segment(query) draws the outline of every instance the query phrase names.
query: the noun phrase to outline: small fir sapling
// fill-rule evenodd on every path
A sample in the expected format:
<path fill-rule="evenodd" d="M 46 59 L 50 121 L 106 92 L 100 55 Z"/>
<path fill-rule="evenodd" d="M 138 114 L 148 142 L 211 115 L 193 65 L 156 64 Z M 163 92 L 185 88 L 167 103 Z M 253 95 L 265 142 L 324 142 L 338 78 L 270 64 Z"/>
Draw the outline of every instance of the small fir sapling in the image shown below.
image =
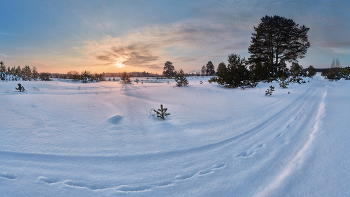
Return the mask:
<path fill-rule="evenodd" d="M 120 77 L 122 81 L 121 83 L 127 84 L 131 83 L 130 79 L 130 75 L 127 75 L 127 73 L 125 71 Z"/>
<path fill-rule="evenodd" d="M 276 91 L 274 89 L 275 87 L 274 86 L 270 86 L 270 89 L 267 89 L 265 92 L 266 97 L 267 96 L 271 96 L 273 91 Z"/>
<path fill-rule="evenodd" d="M 22 83 L 18 83 L 18 87 L 14 89 L 21 91 L 19 92 L 24 92 L 25 90 L 25 88 L 20 84 Z"/>
<path fill-rule="evenodd" d="M 154 110 L 155 113 L 156 111 L 157 117 L 163 118 L 161 119 L 165 120 L 165 116 L 171 115 L 169 114 L 171 113 L 166 113 L 167 109 L 168 108 L 163 108 L 163 107 L 162 103 L 161 106 L 160 104 L 161 108 L 157 110 Z"/>
<path fill-rule="evenodd" d="M 180 71 L 176 73 L 175 77 L 175 81 L 178 83 L 175 85 L 179 87 L 186 86 L 189 84 L 185 76 L 184 75 L 184 71 L 181 69 Z"/>
<path fill-rule="evenodd" d="M 286 86 L 290 84 L 286 81 L 286 80 L 284 76 L 282 76 L 280 80 L 280 84 L 279 82 L 280 87 L 282 87 L 284 89 L 289 88 Z"/>

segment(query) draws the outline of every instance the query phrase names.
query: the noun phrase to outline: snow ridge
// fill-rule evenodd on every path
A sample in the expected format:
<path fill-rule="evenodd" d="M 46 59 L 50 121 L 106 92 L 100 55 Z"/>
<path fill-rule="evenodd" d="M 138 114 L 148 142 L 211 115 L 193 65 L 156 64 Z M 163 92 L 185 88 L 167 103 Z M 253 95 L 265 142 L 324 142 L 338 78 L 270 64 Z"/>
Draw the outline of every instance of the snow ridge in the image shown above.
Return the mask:
<path fill-rule="evenodd" d="M 260 197 L 267 196 L 274 190 L 280 186 L 283 182 L 291 173 L 299 168 L 303 162 L 307 155 L 307 153 L 311 147 L 311 146 L 315 139 L 315 135 L 319 130 L 320 127 L 322 123 L 322 120 L 325 115 L 325 101 L 324 101 L 327 94 L 327 91 L 325 91 L 320 105 L 316 116 L 316 121 L 312 131 L 309 136 L 309 138 L 305 144 L 292 160 L 292 161 L 288 163 L 283 171 L 266 187 L 260 192 L 254 196 L 256 197 Z"/>

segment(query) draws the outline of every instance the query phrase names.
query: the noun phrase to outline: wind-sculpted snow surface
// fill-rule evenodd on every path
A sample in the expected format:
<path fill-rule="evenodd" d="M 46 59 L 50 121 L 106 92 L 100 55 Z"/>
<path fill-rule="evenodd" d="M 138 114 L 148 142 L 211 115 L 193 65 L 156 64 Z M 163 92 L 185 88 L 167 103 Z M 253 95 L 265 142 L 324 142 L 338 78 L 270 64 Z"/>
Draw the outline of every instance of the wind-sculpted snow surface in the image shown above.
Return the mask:
<path fill-rule="evenodd" d="M 36 86 L 21 95 L 13 90 L 16 84 L 12 82 L 0 83 L 0 97 L 3 104 L 0 115 L 0 196 L 7 196 L 316 196 L 347 196 L 350 192 L 347 186 L 350 182 L 349 158 L 346 153 L 350 136 L 347 131 L 349 106 L 345 104 L 350 96 L 346 91 L 350 85 L 347 81 L 330 82 L 317 75 L 306 84 L 291 84 L 287 89 L 277 88 L 271 97 L 264 96 L 264 92 L 271 84 L 260 83 L 255 89 L 228 89 L 207 82 L 199 83 L 209 78 L 189 78 L 189 87 L 178 88 L 159 79 L 156 83 L 121 84 L 114 82 L 104 82 L 83 84 L 67 81 L 33 82 L 23 82 L 24 87 Z M 166 120 L 158 119 L 151 110 L 161 104 L 165 105 L 171 114 Z M 333 181 L 330 185 L 323 176 Z"/>

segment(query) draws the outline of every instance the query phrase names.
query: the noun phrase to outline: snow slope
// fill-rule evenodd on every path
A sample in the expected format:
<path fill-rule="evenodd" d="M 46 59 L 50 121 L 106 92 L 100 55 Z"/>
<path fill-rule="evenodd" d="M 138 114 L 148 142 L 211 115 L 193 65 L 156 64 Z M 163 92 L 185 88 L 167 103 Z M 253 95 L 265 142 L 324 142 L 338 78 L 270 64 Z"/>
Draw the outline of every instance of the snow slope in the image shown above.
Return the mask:
<path fill-rule="evenodd" d="M 82 83 L 67 81 L 33 82 L 21 82 L 27 90 L 23 94 L 14 90 L 18 82 L 0 82 L 0 97 L 2 104 L 0 115 L 0 196 L 7 196 L 348 196 L 350 192 L 348 186 L 350 182 L 349 169 L 350 158 L 347 153 L 350 137 L 348 116 L 350 106 L 346 104 L 350 95 L 348 91 L 350 85 L 348 81 L 330 82 L 317 75 L 306 84 L 291 84 L 288 89 L 282 89 L 275 83 L 276 90 L 271 97 L 264 96 L 265 91 L 271 84 L 260 83 L 255 89 L 228 89 L 206 82 L 209 78 L 189 78 L 190 86 L 181 88 L 175 86 L 173 81 L 168 85 L 167 80 L 149 81 L 136 84 L 120 84 L 116 82 Z M 151 114 L 153 108 L 159 108 L 162 103 L 171 114 L 164 121 Z"/>

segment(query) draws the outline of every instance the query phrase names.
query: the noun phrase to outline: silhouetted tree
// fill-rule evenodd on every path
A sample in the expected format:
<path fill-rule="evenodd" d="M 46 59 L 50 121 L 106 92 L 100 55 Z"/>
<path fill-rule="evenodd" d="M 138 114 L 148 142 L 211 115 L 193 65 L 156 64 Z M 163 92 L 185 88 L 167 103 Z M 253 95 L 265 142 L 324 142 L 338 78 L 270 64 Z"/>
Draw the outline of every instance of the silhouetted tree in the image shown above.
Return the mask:
<path fill-rule="evenodd" d="M 120 76 L 121 80 L 121 84 L 122 83 L 126 84 L 131 83 L 130 76 L 131 75 L 129 75 L 125 72 L 121 74 L 123 75 Z"/>
<path fill-rule="evenodd" d="M 50 81 L 50 74 L 48 73 L 40 73 L 39 75 L 39 79 L 42 81 Z"/>
<path fill-rule="evenodd" d="M 281 66 L 280 62 L 297 62 L 297 58 L 304 58 L 307 50 L 310 46 L 307 33 L 310 29 L 306 27 L 297 25 L 292 19 L 288 19 L 280 16 L 275 15 L 274 17 L 266 16 L 261 19 L 261 22 L 258 27 L 254 27 L 255 33 L 252 33 L 253 37 L 252 38 L 251 44 L 248 49 L 251 56 L 249 60 L 251 63 L 256 65 L 259 61 L 265 66 L 269 68 L 264 70 L 264 73 L 267 69 L 267 74 L 271 76 L 275 76 L 279 66 Z"/>
<path fill-rule="evenodd" d="M 215 68 L 212 62 L 210 61 L 209 61 L 206 66 L 206 71 L 207 75 L 211 76 L 215 74 Z"/>
<path fill-rule="evenodd" d="M 0 79 L 4 81 L 6 76 L 6 66 L 5 66 L 3 61 L 1 61 L 0 64 Z"/>
<path fill-rule="evenodd" d="M 186 86 L 189 84 L 185 76 L 184 75 L 184 71 L 181 69 L 175 76 L 175 80 L 177 84 L 175 84 L 179 87 Z"/>
<path fill-rule="evenodd" d="M 341 68 L 340 63 L 338 58 L 334 58 L 331 65 L 331 68 Z"/>
<path fill-rule="evenodd" d="M 314 67 L 311 65 L 310 65 L 307 70 L 308 72 L 308 77 L 312 77 L 311 78 L 315 75 L 316 75 L 316 71 Z"/>
<path fill-rule="evenodd" d="M 170 61 L 167 61 L 165 64 L 164 69 L 163 67 L 164 72 L 163 70 L 163 75 L 168 78 L 172 78 L 174 75 L 174 69 L 175 71 L 174 67 Z"/>
<path fill-rule="evenodd" d="M 207 73 L 207 71 L 206 66 L 203 65 L 201 69 L 201 73 L 202 75 L 206 75 Z"/>
<path fill-rule="evenodd" d="M 159 117 L 163 119 L 164 120 L 165 120 L 165 116 L 171 115 L 169 114 L 171 113 L 166 113 L 167 109 L 168 108 L 163 108 L 163 107 L 162 103 L 160 106 L 161 108 L 157 110 L 154 110 L 154 111 L 157 115 L 157 117 Z"/>
<path fill-rule="evenodd" d="M 24 66 L 26 67 L 22 68 L 21 75 L 22 75 L 22 79 L 25 81 L 26 81 L 30 80 L 32 76 L 32 72 L 29 66 Z"/>
<path fill-rule="evenodd" d="M 25 90 L 23 86 L 22 87 L 21 83 L 18 83 L 18 87 L 14 89 L 21 91 L 19 92 L 24 92 Z"/>
<path fill-rule="evenodd" d="M 36 67 L 33 67 L 32 74 L 32 78 L 35 80 L 37 80 L 39 76 L 39 72 L 38 74 Z"/>

